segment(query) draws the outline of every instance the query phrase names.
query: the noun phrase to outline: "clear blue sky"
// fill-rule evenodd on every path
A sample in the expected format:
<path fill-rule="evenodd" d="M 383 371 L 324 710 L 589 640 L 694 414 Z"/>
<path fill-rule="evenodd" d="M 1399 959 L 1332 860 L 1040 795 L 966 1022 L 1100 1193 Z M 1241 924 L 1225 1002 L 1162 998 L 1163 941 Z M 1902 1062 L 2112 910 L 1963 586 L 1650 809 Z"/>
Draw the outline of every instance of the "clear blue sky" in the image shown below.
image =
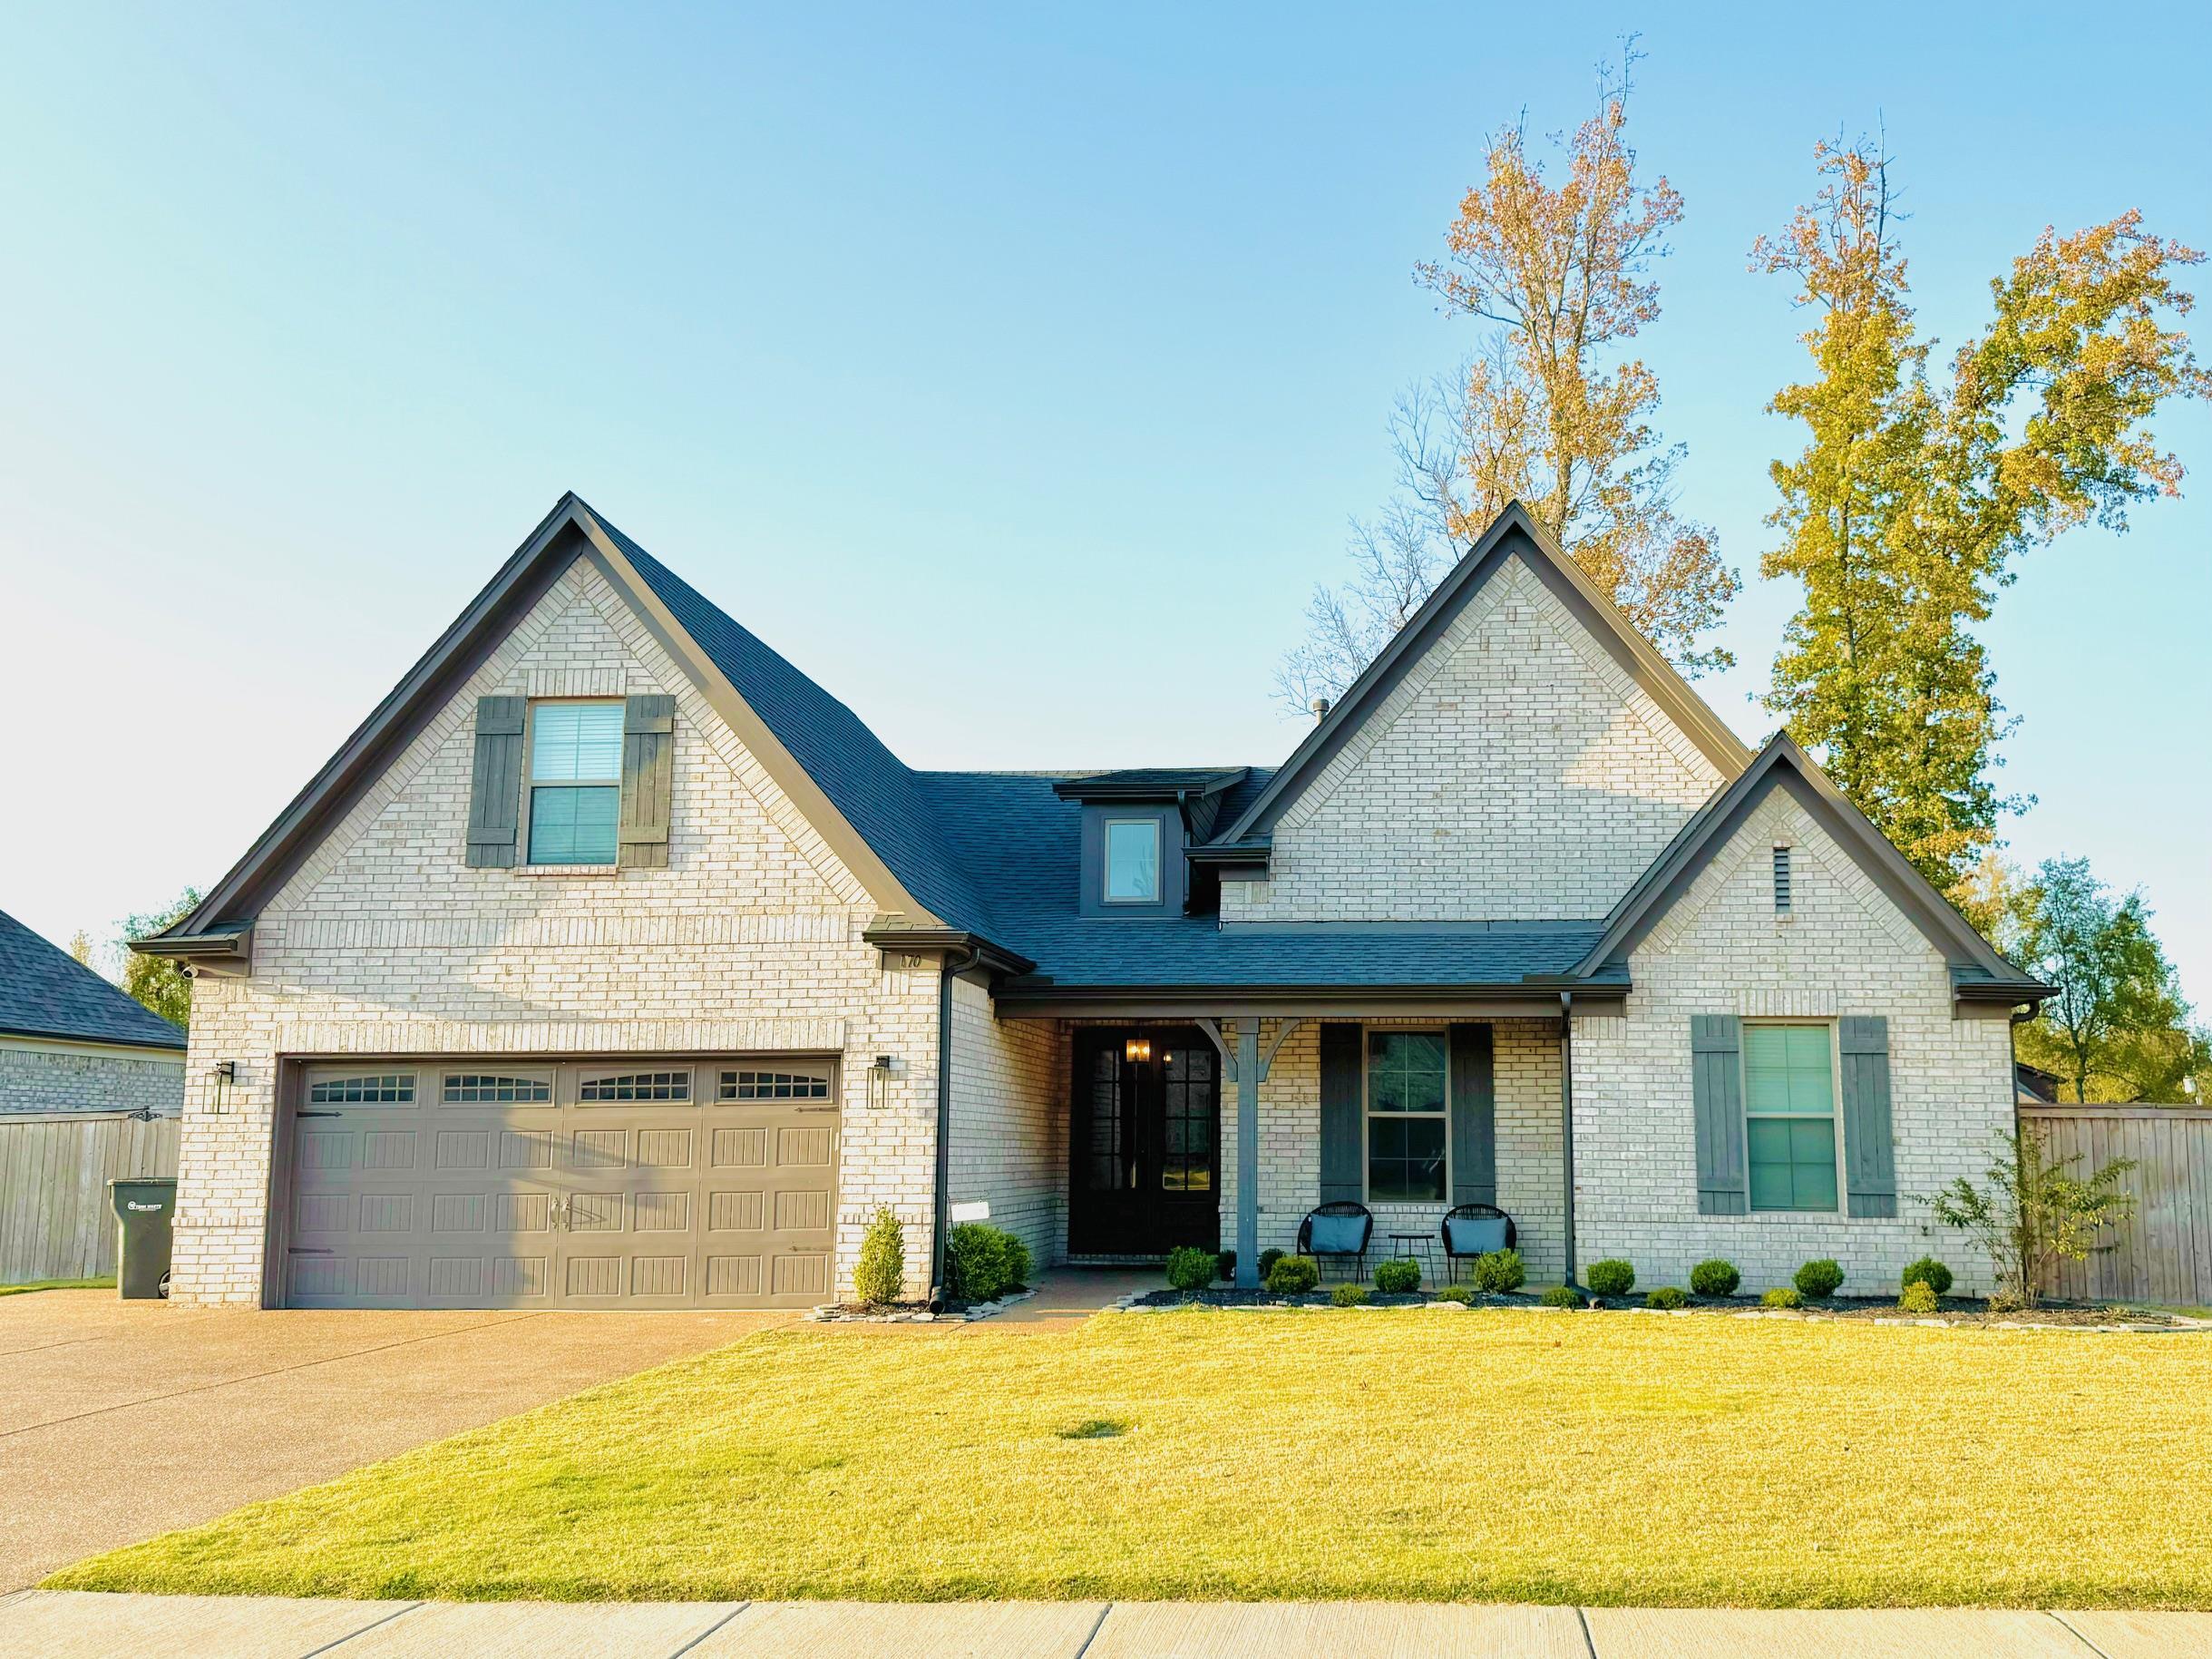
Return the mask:
<path fill-rule="evenodd" d="M 1746 272 L 1746 249 L 1810 190 L 1813 141 L 1885 122 L 1915 215 L 1905 229 L 1922 317 L 1948 344 L 1982 317 L 1985 282 L 2048 221 L 2068 229 L 2140 205 L 2159 231 L 2212 244 L 2212 128 L 2201 86 L 2212 31 L 2201 6 L 2138 8 L 2111 28 L 2071 7 L 1947 8 L 1920 5 L 1835 19 L 1796 7 L 53 7 L 15 10 L 0 66 L 0 905 L 59 940 L 218 876 L 557 498 L 571 486 L 849 702 L 911 764 L 990 766 L 1280 759 L 1299 735 L 1270 705 L 1269 678 L 1314 581 L 1340 574 L 1346 516 L 1372 510 L 1389 482 L 1384 415 L 1401 385 L 1454 362 L 1472 339 L 1410 284 L 1500 123 L 1567 126 L 1590 106 L 1593 64 L 1642 26 L 1636 139 L 1688 200 L 1646 354 L 1662 377 L 1666 433 L 1689 444 L 1684 500 L 1749 577 L 1767 540 L 1768 462 L 1799 441 L 1761 406 L 1803 364 L 1785 287 Z M 2127 538 L 2084 532 L 2027 561 L 1989 633 L 2004 701 L 2022 719 L 2002 781 L 2041 800 L 2005 833 L 2021 858 L 2083 852 L 2114 882 L 2142 885 L 2197 998 L 2212 1000 L 2212 786 L 2207 773 L 2212 414 L 2193 408 L 2161 424 L 2194 469 L 2188 500 L 2147 507 Z M 1794 595 L 1751 581 L 1725 631 L 1743 667 L 1703 688 L 1747 738 L 1772 724 L 1753 703 Z"/>

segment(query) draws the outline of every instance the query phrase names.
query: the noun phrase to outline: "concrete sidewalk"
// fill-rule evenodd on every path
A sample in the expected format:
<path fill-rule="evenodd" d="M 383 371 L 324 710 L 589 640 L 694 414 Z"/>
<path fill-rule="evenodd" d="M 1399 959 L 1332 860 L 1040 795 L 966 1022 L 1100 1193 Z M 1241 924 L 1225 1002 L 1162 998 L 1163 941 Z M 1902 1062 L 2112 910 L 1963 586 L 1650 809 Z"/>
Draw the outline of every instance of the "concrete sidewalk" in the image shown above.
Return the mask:
<path fill-rule="evenodd" d="M 1418 1659 L 1447 1652 L 1457 1659 L 2162 1659 L 2212 1654 L 2212 1613 L 2040 1613 L 1995 1610 L 1701 1611 L 1409 1604 L 1042 1603 L 461 1604 L 122 1596 L 27 1591 L 0 1599 L 0 1659 L 81 1659 L 128 1652 L 179 1659 L 421 1659 L 460 1653 L 488 1659 L 835 1659 L 849 1655 L 971 1655 L 978 1659 L 1228 1659 L 1262 1653 L 1280 1659 Z"/>

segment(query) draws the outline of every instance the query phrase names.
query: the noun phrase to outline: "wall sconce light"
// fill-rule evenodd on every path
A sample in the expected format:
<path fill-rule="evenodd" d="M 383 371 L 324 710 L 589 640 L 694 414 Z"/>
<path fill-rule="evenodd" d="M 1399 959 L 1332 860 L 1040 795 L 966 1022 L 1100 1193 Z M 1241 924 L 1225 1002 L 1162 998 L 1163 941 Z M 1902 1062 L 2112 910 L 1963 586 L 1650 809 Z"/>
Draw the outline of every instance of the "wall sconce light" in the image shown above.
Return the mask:
<path fill-rule="evenodd" d="M 225 1112 L 228 1108 L 229 1091 L 236 1080 L 237 1069 L 235 1061 L 227 1060 L 218 1063 L 211 1069 L 215 1081 L 214 1101 L 212 1110 L 217 1113 Z"/>
<path fill-rule="evenodd" d="M 1142 1036 L 1127 1039 L 1125 1044 L 1125 1059 L 1130 1063 L 1148 1062 L 1152 1057 L 1152 1046 L 1149 1039 Z"/>
<path fill-rule="evenodd" d="M 888 1105 L 889 1082 L 893 1069 L 893 1058 L 888 1055 L 878 1055 L 866 1071 L 866 1099 L 871 1110 L 884 1110 Z"/>

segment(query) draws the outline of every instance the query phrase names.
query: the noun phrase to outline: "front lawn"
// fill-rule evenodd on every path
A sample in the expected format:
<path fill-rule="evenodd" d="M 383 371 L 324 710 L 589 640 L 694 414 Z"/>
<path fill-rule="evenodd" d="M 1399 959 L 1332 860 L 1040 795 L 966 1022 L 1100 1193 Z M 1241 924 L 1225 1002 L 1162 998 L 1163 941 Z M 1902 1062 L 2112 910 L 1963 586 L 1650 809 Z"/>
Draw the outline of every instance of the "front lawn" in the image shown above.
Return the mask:
<path fill-rule="evenodd" d="M 75 1589 L 468 1598 L 1402 1597 L 1624 1604 L 1796 1605 L 1990 1604 L 2212 1607 L 2212 1336 L 1947 1330 L 1717 1317 L 1415 1312 L 1100 1315 L 1074 1329 L 784 1328 L 621 1381 L 210 1523 L 77 1565 L 48 1584 Z"/>
<path fill-rule="evenodd" d="M 63 1289 L 114 1289 L 117 1282 L 112 1275 L 99 1277 L 48 1280 L 0 1285 L 0 1297 Z"/>

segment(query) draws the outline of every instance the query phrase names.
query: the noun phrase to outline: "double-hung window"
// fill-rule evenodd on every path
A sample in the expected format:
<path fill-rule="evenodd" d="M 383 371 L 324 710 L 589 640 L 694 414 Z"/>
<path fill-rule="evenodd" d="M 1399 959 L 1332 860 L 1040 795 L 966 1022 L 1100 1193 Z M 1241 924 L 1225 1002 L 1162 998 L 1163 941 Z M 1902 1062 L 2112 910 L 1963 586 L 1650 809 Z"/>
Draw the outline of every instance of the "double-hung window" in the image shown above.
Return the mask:
<path fill-rule="evenodd" d="M 544 702 L 532 705 L 530 744 L 528 862 L 532 864 L 614 864 L 617 861 L 624 720 L 624 704 L 617 702 Z"/>
<path fill-rule="evenodd" d="M 1827 1024 L 1745 1024 L 1742 1038 L 1750 1209 L 1757 1211 L 1836 1211 L 1837 1207 L 1837 1139 L 1832 1035 Z"/>
<path fill-rule="evenodd" d="M 1374 1203 L 1442 1203 L 1447 1192 L 1448 1047 L 1441 1030 L 1378 1030 L 1367 1033 L 1366 1099 L 1368 1196 Z"/>

